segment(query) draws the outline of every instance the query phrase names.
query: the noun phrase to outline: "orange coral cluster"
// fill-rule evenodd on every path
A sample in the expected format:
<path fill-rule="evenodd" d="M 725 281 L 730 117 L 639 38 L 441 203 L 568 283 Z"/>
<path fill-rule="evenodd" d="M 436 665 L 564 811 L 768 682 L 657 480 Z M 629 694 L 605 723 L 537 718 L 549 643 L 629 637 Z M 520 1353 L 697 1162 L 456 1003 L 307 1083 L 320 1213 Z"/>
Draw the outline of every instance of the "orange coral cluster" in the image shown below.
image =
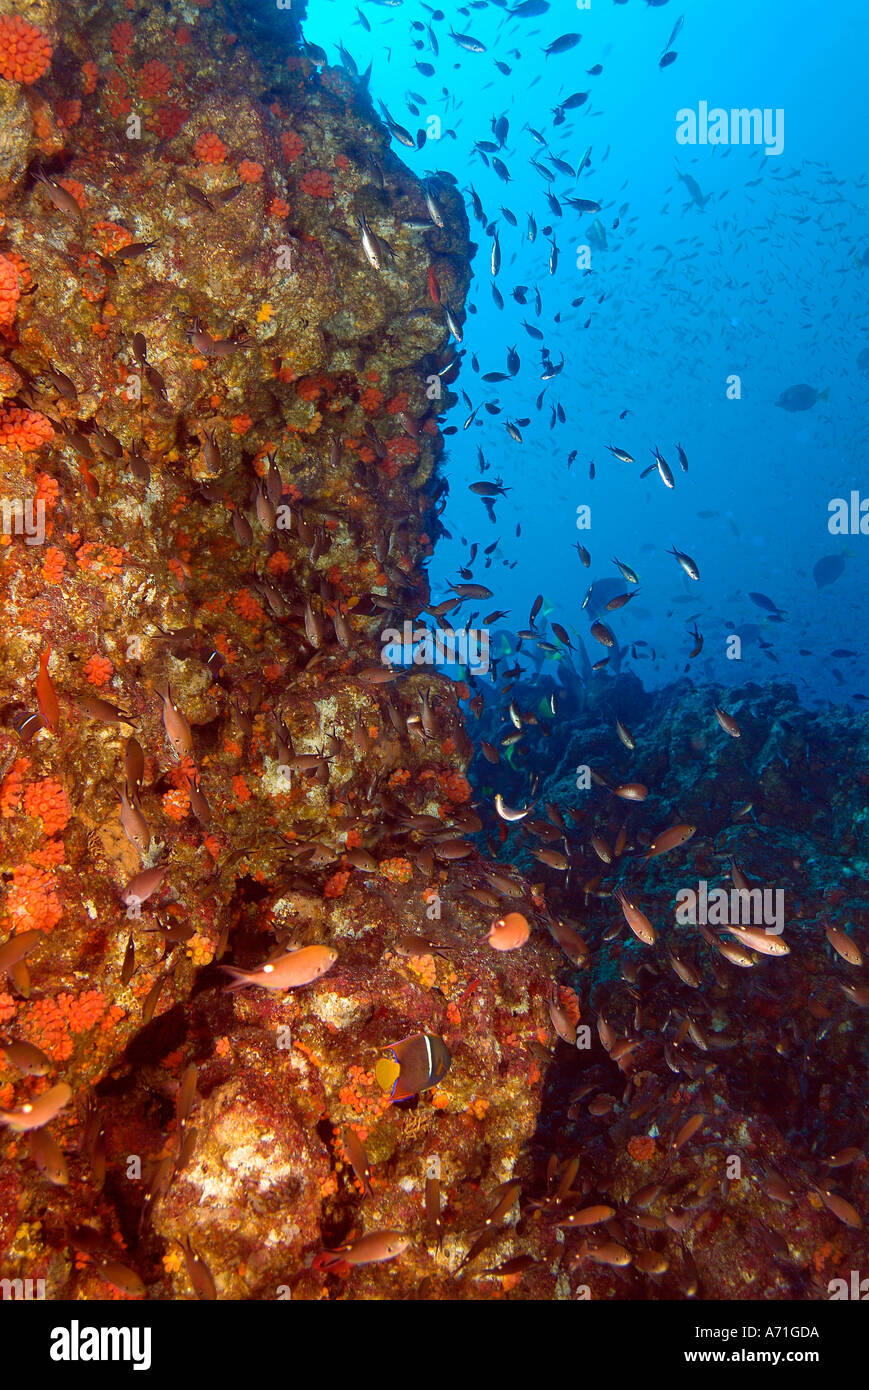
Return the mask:
<path fill-rule="evenodd" d="M 166 774 L 167 779 L 174 787 L 186 789 L 197 779 L 197 771 L 195 763 L 191 756 L 185 755 L 169 768 Z"/>
<path fill-rule="evenodd" d="M 409 860 L 402 858 L 383 859 L 378 866 L 386 878 L 393 882 L 404 883 L 410 881 L 412 874 L 412 866 Z"/>
<path fill-rule="evenodd" d="M 294 131 L 288 131 L 281 134 L 281 145 L 284 158 L 288 163 L 294 161 L 302 152 L 304 148 L 304 143 L 300 136 Z"/>
<path fill-rule="evenodd" d="M 120 72 L 111 72 L 105 84 L 105 101 L 110 114 L 116 118 L 129 114 L 132 108 L 132 100 L 129 94 L 127 84 Z"/>
<path fill-rule="evenodd" d="M 45 34 L 35 25 L 17 16 L 3 15 L 0 19 L 0 75 L 7 80 L 29 85 L 37 81 L 49 68 L 52 56 L 52 46 Z"/>
<path fill-rule="evenodd" d="M 83 673 L 88 681 L 98 688 L 106 685 L 113 675 L 114 669 L 112 662 L 108 659 L 98 654 L 93 654 L 83 666 Z"/>
<path fill-rule="evenodd" d="M 157 114 L 157 123 L 159 132 L 162 139 L 172 139 L 183 127 L 189 118 L 189 111 L 177 103 L 169 102 L 159 107 Z"/>
<path fill-rule="evenodd" d="M 259 182 L 263 178 L 264 169 L 262 165 L 254 161 L 245 159 L 239 163 L 237 172 L 239 177 L 242 182 L 251 184 Z"/>
<path fill-rule="evenodd" d="M 320 376 L 310 376 L 301 379 L 296 385 L 296 393 L 302 399 L 309 402 L 315 401 L 324 392 L 328 391 L 330 384 L 328 378 Z"/>
<path fill-rule="evenodd" d="M 423 955 L 407 957 L 406 967 L 417 979 L 424 988 L 433 988 L 437 982 L 437 972 L 436 963 L 433 955 L 429 953 Z"/>
<path fill-rule="evenodd" d="M 190 806 L 188 790 L 182 788 L 176 788 L 166 793 L 162 799 L 162 808 L 167 817 L 174 821 L 179 822 L 188 814 Z"/>
<path fill-rule="evenodd" d="M 23 256 L 19 256 L 18 252 L 12 252 L 6 252 L 6 259 L 12 263 L 18 272 L 18 277 L 23 292 L 30 288 L 33 283 L 33 276 L 31 273 L 31 268 L 25 260 Z"/>
<path fill-rule="evenodd" d="M 628 1142 L 627 1147 L 630 1157 L 636 1162 L 640 1163 L 650 1161 L 655 1157 L 656 1151 L 655 1139 L 647 1135 L 635 1135 Z"/>
<path fill-rule="evenodd" d="M 95 1025 L 106 1011 L 107 1000 L 99 990 L 91 990 L 78 995 L 68 992 L 59 994 L 56 998 L 47 997 L 30 1002 L 21 1014 L 21 1028 L 24 1038 L 44 1050 L 56 1062 L 68 1060 L 73 1050 L 73 1036 L 87 1031 Z"/>
<path fill-rule="evenodd" d="M 111 48 L 116 58 L 120 60 L 129 56 L 132 49 L 134 33 L 132 24 L 128 19 L 115 24 L 111 30 L 110 39 Z"/>
<path fill-rule="evenodd" d="M 82 107 L 81 101 L 77 98 L 61 98 L 55 104 L 54 112 L 58 125 L 63 129 L 67 130 L 73 128 L 79 121 L 81 117 Z"/>
<path fill-rule="evenodd" d="M 12 405 L 4 405 L 0 411 L 0 448 L 16 448 L 22 452 L 34 452 L 54 438 L 54 430 L 49 420 L 40 413 Z"/>
<path fill-rule="evenodd" d="M 11 327 L 15 320 L 17 314 L 21 291 L 21 279 L 15 264 L 3 254 L 0 258 L 0 328 Z"/>
<path fill-rule="evenodd" d="M 259 623 L 265 620 L 265 612 L 262 606 L 249 589 L 243 588 L 236 593 L 233 600 L 233 607 L 239 616 L 253 623 Z"/>
<path fill-rule="evenodd" d="M 299 183 L 300 190 L 310 196 L 327 199 L 333 197 L 334 187 L 332 177 L 326 172 L 322 170 L 311 170 L 302 177 Z"/>
<path fill-rule="evenodd" d="M 44 848 L 32 852 L 33 862 L 48 869 L 65 862 L 65 847 L 62 839 L 52 839 L 45 842 Z"/>
<path fill-rule="evenodd" d="M 457 772 L 450 772 L 441 776 L 439 780 L 441 788 L 448 801 L 457 804 L 462 804 L 468 801 L 471 795 L 471 789 L 468 780 L 461 774 Z"/>
<path fill-rule="evenodd" d="M 41 151 L 46 154 L 54 154 L 61 142 L 58 138 L 58 129 L 51 107 L 39 94 L 33 93 L 29 102 L 35 135 Z"/>
<path fill-rule="evenodd" d="M 100 578 L 106 579 L 119 576 L 123 571 L 124 553 L 121 548 L 110 546 L 100 546 L 94 543 L 87 542 L 76 551 L 76 561 L 82 571 L 90 571 Z"/>
<path fill-rule="evenodd" d="M 141 70 L 139 77 L 139 89 L 141 96 L 145 99 L 150 99 L 156 97 L 165 97 L 171 88 L 174 78 L 172 70 L 163 62 L 155 58 L 145 63 Z"/>
<path fill-rule="evenodd" d="M 95 253 L 84 253 L 78 257 L 78 263 L 81 270 L 81 294 L 90 303 L 98 303 L 105 298 L 107 291 L 106 272 Z"/>
<path fill-rule="evenodd" d="M 214 957 L 215 945 L 208 938 L 196 932 L 186 944 L 186 953 L 190 958 L 195 966 L 200 967 L 210 963 Z"/>
<path fill-rule="evenodd" d="M 107 1005 L 106 997 L 98 990 L 89 990 L 77 996 L 69 993 L 60 996 L 58 1000 L 59 1006 L 69 1020 L 69 1027 L 74 1034 L 87 1031 L 95 1025 L 105 1012 Z"/>
<path fill-rule="evenodd" d="M 13 871 L 13 883 L 6 900 L 6 915 L 14 932 L 38 929 L 48 933 L 57 925 L 62 915 L 62 907 L 56 894 L 54 875 L 47 869 L 29 864 L 16 866 Z"/>
<path fill-rule="evenodd" d="M 409 436 L 399 436 L 388 441 L 387 446 L 389 459 L 393 464 L 402 460 L 406 461 L 416 457 L 419 447 L 416 441 Z"/>
<path fill-rule="evenodd" d="M 324 898 L 329 899 L 333 899 L 342 895 L 345 889 L 350 876 L 349 870 L 339 870 L 328 879 L 324 887 Z"/>
<path fill-rule="evenodd" d="M 14 816 L 20 807 L 24 774 L 30 765 L 30 760 L 26 758 L 17 758 L 0 786 L 0 817 L 8 819 Z"/>
<path fill-rule="evenodd" d="M 55 478 L 44 472 L 40 472 L 37 476 L 36 498 L 44 500 L 47 509 L 52 509 L 56 506 L 60 491 L 59 484 Z"/>
<path fill-rule="evenodd" d="M 71 815 L 71 807 L 64 788 L 55 778 L 48 777 L 28 786 L 24 793 L 24 807 L 28 814 L 42 819 L 44 835 L 52 836 L 62 831 L 66 827 Z"/>
<path fill-rule="evenodd" d="M 41 572 L 43 580 L 49 584 L 57 584 L 62 579 L 66 564 L 65 555 L 56 547 L 52 546 L 46 551 Z"/>
<path fill-rule="evenodd" d="M 206 131 L 199 136 L 194 145 L 194 153 L 199 162 L 211 164 L 222 164 L 226 158 L 227 147 L 216 133 L 211 131 Z"/>
<path fill-rule="evenodd" d="M 376 1084 L 374 1073 L 356 1064 L 351 1064 L 348 1069 L 348 1083 L 339 1089 L 338 1096 L 342 1104 L 360 1114 L 368 1114 L 373 1119 L 388 1110 L 391 1103 L 388 1096 L 383 1093 Z"/>

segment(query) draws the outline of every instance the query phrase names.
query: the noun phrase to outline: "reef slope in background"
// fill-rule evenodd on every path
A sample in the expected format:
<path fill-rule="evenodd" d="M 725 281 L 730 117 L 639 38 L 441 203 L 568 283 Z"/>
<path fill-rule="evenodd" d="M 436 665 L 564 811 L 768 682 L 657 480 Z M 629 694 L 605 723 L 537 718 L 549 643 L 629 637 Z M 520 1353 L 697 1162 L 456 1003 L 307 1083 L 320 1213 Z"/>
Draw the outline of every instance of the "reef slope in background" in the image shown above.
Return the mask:
<path fill-rule="evenodd" d="M 47 1077 L 24 1077 L 11 1061 L 0 1070 L 0 1105 L 10 1111 L 63 1079 L 74 1096 L 48 1129 L 59 1149 L 7 1132 L 0 1171 L 0 1260 L 4 1277 L 44 1278 L 49 1298 L 186 1297 L 209 1291 L 192 1246 L 223 1298 L 321 1297 L 525 1297 L 689 1293 L 700 1277 L 708 1297 L 795 1291 L 767 1257 L 790 1238 L 792 1265 L 809 1277 L 853 1262 L 852 1230 L 803 1177 L 769 1192 L 745 1178 L 744 1200 L 711 1208 L 722 1146 L 786 1170 L 791 1160 L 772 1120 L 748 1120 L 731 1094 L 718 1148 L 667 1150 L 701 1085 L 712 1109 L 714 1082 L 671 1066 L 667 1140 L 648 1140 L 649 1118 L 597 1109 L 586 1170 L 534 1192 L 535 1128 L 549 1125 L 548 1150 L 567 1158 L 575 1136 L 557 1131 L 559 1075 L 541 1112 L 553 1023 L 547 1001 L 564 960 L 543 924 L 542 895 L 515 877 L 494 890 L 465 836 L 479 829 L 465 773 L 471 750 L 453 684 L 426 673 L 379 685 L 380 632 L 430 601 L 422 566 L 435 533 L 441 378 L 448 336 L 434 292 L 460 312 L 469 282 L 468 222 L 450 183 L 438 187 L 444 227 L 409 228 L 427 217 L 422 187 L 395 156 L 361 86 L 299 52 L 291 14 L 241 3 L 134 5 L 0 0 L 0 332 L 0 484 L 4 496 L 44 506 L 44 544 L 14 535 L 4 550 L 0 749 L 4 934 L 41 934 L 0 994 L 4 1038 L 33 1043 L 52 1059 Z M 652 1175 L 662 1186 L 640 1211 L 661 1211 L 618 1233 L 649 1267 L 627 1286 L 617 1256 L 600 1264 L 566 1256 L 561 1207 L 611 1196 L 626 1204 Z M 454 1057 L 446 1078 L 411 1107 L 389 1107 L 371 1072 L 382 1047 L 421 1030 L 443 1036 Z M 215 957 L 258 966 L 275 947 L 329 943 L 339 959 L 325 978 L 289 995 L 227 994 Z M 356 1267 L 345 1280 L 308 1265 L 321 1248 L 385 1228 L 413 1238 L 399 1260 Z M 123 830 L 119 808 L 133 735 L 145 752 L 140 803 L 151 841 L 142 853 Z M 540 917 L 528 946 L 508 956 L 486 946 L 484 928 L 508 903 Z M 168 872 L 136 917 L 120 901 L 133 875 L 158 863 Z M 495 1209 L 491 1252 L 457 1279 L 453 1273 Z M 368 1195 L 351 1168 L 347 1127 L 364 1143 L 373 1174 Z M 424 1194 L 437 1159 L 444 1250 Z M 162 688 L 183 714 L 175 752 L 166 740 Z M 361 249 L 358 217 L 375 229 L 378 270 Z M 577 999 L 567 991 L 557 1015 L 569 1033 Z M 516 1227 L 514 1180 L 532 1187 Z M 188 1064 L 198 1067 L 196 1096 L 183 1094 Z M 407 950 L 410 934 L 428 935 L 433 949 Z M 846 1066 L 844 1003 L 834 1011 Z M 746 1249 L 754 1253 L 750 1287 L 741 1275 Z M 593 1065 L 616 1069 L 599 1046 Z"/>

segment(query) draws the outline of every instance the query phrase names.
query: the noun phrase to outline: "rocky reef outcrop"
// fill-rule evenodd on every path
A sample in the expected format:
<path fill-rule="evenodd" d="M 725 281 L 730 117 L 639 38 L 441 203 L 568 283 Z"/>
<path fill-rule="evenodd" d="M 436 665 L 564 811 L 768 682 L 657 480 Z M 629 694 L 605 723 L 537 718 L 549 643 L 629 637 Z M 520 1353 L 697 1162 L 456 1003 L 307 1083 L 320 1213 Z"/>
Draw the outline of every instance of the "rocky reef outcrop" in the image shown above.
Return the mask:
<path fill-rule="evenodd" d="M 680 684 L 647 693 L 634 675 L 580 679 L 566 666 L 555 683 L 557 717 L 536 717 L 541 685 L 518 682 L 510 692 L 523 736 L 497 771 L 505 799 L 524 805 L 530 770 L 538 777 L 532 815 L 505 828 L 503 854 L 530 879 L 563 929 L 566 954 L 582 943 L 571 985 L 589 1029 L 577 1053 L 560 1044 L 554 1056 L 533 1148 L 538 1174 L 552 1154 L 581 1156 L 570 1203 L 610 1216 L 605 1229 L 621 1248 L 623 1266 L 589 1279 L 595 1255 L 574 1239 L 565 1256 L 573 1286 L 626 1298 L 826 1298 L 859 1267 L 865 1248 L 863 1217 L 867 989 L 864 959 L 869 910 L 864 849 L 869 718 L 846 709 L 807 710 L 789 683 L 746 684 L 727 691 Z M 494 748 L 512 727 L 495 702 L 483 704 L 474 732 Z M 493 769 L 481 757 L 472 770 L 485 790 Z M 747 928 L 751 936 L 728 933 L 727 925 Z"/>
<path fill-rule="evenodd" d="M 446 175 L 419 181 L 393 152 L 359 75 L 327 64 L 299 31 L 300 12 L 230 0 L 168 0 L 162 7 L 74 0 L 0 0 L 0 487 L 3 515 L 0 693 L 0 1111 L 0 1261 L 6 1279 L 43 1279 L 50 1298 L 246 1299 L 818 1295 L 825 1277 L 857 1258 L 857 1026 L 866 988 L 822 937 L 846 893 L 835 875 L 865 858 L 863 801 L 831 802 L 845 727 L 806 727 L 781 691 L 750 691 L 743 738 L 692 762 L 696 740 L 717 738 L 696 694 L 673 691 L 651 712 L 640 689 L 606 687 L 650 734 L 629 773 L 655 786 L 655 831 L 677 816 L 704 824 L 679 861 L 682 877 L 719 873 L 726 855 L 793 891 L 792 955 L 744 969 L 679 936 L 648 949 L 615 936 L 617 868 L 591 872 L 584 840 L 568 823 L 578 762 L 627 777 L 596 696 L 582 690 L 540 754 L 541 788 L 572 874 L 530 855 L 526 824 L 486 844 L 462 702 L 472 693 L 432 670 L 393 671 L 383 660 L 383 633 L 430 605 L 425 567 L 438 534 L 444 423 L 458 366 L 448 318 L 460 323 L 472 253 L 462 199 Z M 532 926 L 519 950 L 496 950 L 490 924 L 513 911 Z M 617 843 L 623 820 L 599 784 L 588 824 Z M 627 820 L 616 860 L 649 846 L 650 807 Z M 641 892 L 664 915 L 669 861 L 651 859 Z"/>
<path fill-rule="evenodd" d="M 0 175 L 2 179 L 0 472 L 9 510 L 2 560 L 2 927 L 8 965 L 0 1009 L 5 1043 L 0 1104 L 11 1115 L 63 1083 L 73 1095 L 51 1123 L 29 1134 L 15 1122 L 4 1141 L 0 1235 L 4 1273 L 45 1279 L 50 1297 L 192 1297 L 189 1269 L 206 1268 L 219 1298 L 316 1297 L 342 1282 L 306 1266 L 322 1247 L 392 1227 L 414 1239 L 400 1261 L 354 1268 L 351 1296 L 388 1296 L 400 1280 L 442 1291 L 533 1131 L 543 1071 L 525 1044 L 548 1026 L 543 997 L 548 945 L 520 966 L 485 945 L 486 907 L 457 900 L 476 820 L 464 771 L 470 750 L 454 686 L 432 672 L 396 680 L 381 660 L 380 632 L 429 600 L 424 566 L 436 534 L 437 468 L 453 367 L 442 303 L 460 315 L 469 278 L 467 218 L 448 179 L 422 185 L 393 153 L 361 82 L 300 44 L 296 14 L 232 3 L 149 6 L 0 2 Z M 441 1085 L 395 1107 L 373 1076 L 382 1047 L 418 1032 L 443 1037 L 453 1061 Z M 221 961 L 245 968 L 315 942 L 338 952 L 332 972 L 297 991 L 226 993 Z M 433 1155 L 440 1161 L 445 1253 L 425 1238 L 424 1193 Z M 354 1177 L 347 1144 L 366 1150 L 371 1182 Z M 32 1076 L 16 1043 L 40 1050 Z"/>

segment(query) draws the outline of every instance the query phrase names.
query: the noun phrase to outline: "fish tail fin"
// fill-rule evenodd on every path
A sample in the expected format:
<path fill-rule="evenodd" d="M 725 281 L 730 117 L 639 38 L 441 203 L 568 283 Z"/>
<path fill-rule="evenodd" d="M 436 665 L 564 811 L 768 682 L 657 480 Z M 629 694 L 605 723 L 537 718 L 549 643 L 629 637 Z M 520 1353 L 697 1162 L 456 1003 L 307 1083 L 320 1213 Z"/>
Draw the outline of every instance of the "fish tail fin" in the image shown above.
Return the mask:
<path fill-rule="evenodd" d="M 829 400 L 830 392 L 830 388 L 828 387 L 823 391 L 818 393 L 818 400 L 825 402 Z"/>
<path fill-rule="evenodd" d="M 312 1258 L 310 1268 L 320 1271 L 327 1271 L 342 1274 L 349 1272 L 349 1265 L 339 1252 L 321 1251 Z"/>
<path fill-rule="evenodd" d="M 229 984 L 224 992 L 236 992 L 244 987 L 249 983 L 248 972 L 232 966 L 226 965 L 221 965 L 220 969 L 230 975 L 233 982 Z"/>

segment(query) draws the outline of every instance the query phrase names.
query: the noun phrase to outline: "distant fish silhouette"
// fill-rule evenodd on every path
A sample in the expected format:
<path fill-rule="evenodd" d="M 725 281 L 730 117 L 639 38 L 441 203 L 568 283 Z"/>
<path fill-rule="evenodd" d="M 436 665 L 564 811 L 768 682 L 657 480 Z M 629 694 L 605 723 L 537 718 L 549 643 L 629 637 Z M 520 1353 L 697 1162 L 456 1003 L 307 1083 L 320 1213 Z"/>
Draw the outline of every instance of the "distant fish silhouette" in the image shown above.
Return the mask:
<path fill-rule="evenodd" d="M 829 400 L 829 388 L 821 392 L 806 384 L 797 384 L 791 386 L 784 391 L 775 405 L 792 413 L 809 410 L 820 400 L 825 401 Z"/>
<path fill-rule="evenodd" d="M 839 554 L 822 558 L 813 568 L 813 574 L 817 587 L 820 589 L 833 583 L 843 574 L 845 567 L 844 555 Z"/>

